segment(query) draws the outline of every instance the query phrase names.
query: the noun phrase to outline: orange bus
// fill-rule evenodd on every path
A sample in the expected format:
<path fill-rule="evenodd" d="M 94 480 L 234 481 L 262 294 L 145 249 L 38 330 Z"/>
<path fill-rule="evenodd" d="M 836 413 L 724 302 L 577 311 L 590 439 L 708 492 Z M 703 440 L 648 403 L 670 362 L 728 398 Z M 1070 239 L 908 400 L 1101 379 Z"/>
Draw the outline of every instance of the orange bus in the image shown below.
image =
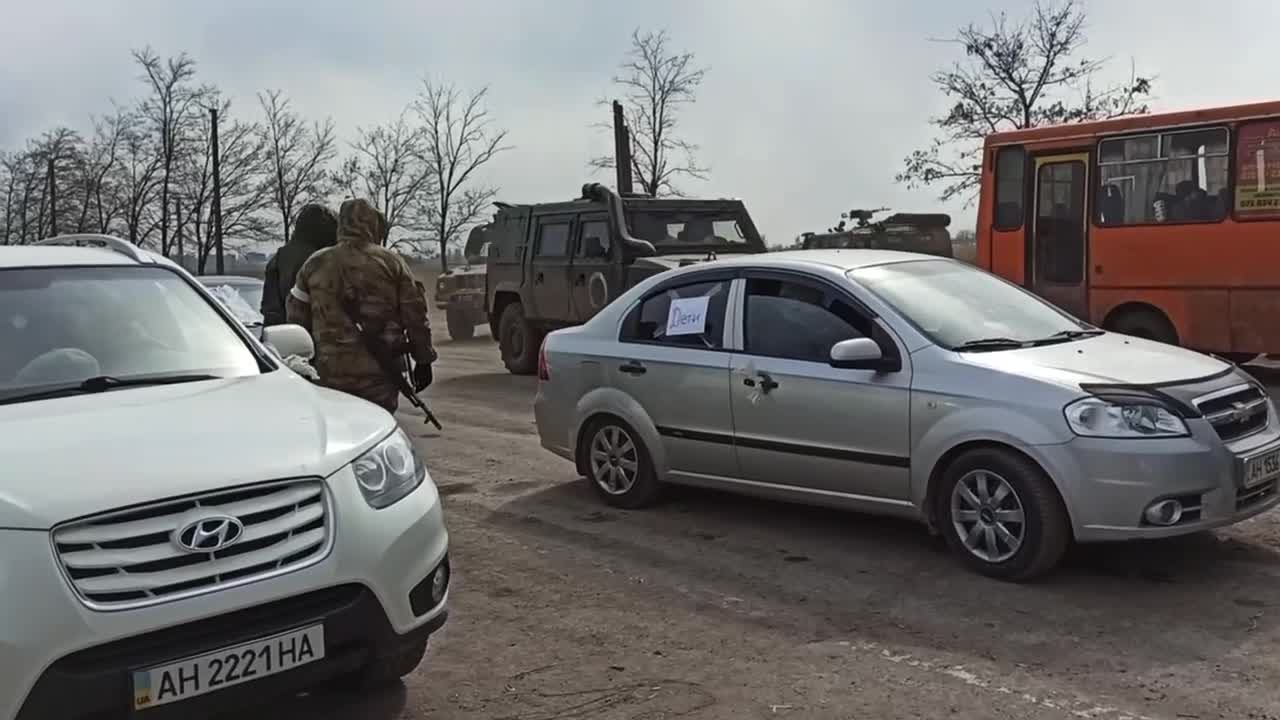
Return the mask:
<path fill-rule="evenodd" d="M 1238 361 L 1264 353 L 1280 353 L 1280 101 L 1239 106 L 1139 116 L 998 133 L 985 138 L 977 232 L 977 264 L 1032 291 L 1078 317 L 1108 329 L 1221 354 Z"/>

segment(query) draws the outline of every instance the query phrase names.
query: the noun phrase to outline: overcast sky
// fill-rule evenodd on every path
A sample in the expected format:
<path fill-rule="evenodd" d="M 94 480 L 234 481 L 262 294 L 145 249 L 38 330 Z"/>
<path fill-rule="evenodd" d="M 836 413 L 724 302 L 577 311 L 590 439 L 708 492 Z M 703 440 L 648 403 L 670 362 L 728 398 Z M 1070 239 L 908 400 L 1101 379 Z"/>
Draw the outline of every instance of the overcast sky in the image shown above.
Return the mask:
<path fill-rule="evenodd" d="M 0 30 L 0 147 L 11 147 L 57 123 L 86 129 L 89 114 L 107 109 L 109 99 L 131 100 L 143 91 L 128 50 L 148 44 L 163 56 L 187 50 L 199 63 L 199 76 L 232 96 L 237 113 L 257 117 L 256 91 L 282 88 L 309 117 L 331 116 L 345 139 L 357 128 L 392 118 L 412 98 L 425 74 L 470 88 L 490 85 L 492 114 L 509 132 L 514 149 L 494 161 L 486 177 L 512 203 L 570 198 L 588 178 L 612 181 L 611 175 L 590 173 L 587 159 L 610 149 L 610 138 L 588 126 L 609 117 L 594 101 L 609 96 L 610 80 L 635 27 L 670 30 L 674 47 L 691 50 L 709 70 L 699 100 L 683 116 L 685 136 L 702 147 L 700 159 L 713 170 L 708 183 L 683 183 L 689 193 L 742 197 L 771 243 L 788 242 L 801 231 L 826 228 L 843 208 L 885 205 L 908 212 L 940 209 L 930 191 L 909 191 L 892 181 L 905 155 L 931 138 L 927 118 L 945 110 L 945 103 L 927 78 L 932 70 L 959 57 L 956 46 L 930 41 L 1001 8 L 1021 16 L 1028 2 L 939 0 L 647 0 L 643 3 L 597 0 L 369 0 L 363 4 L 325 0 L 8 0 Z M 1280 26 L 1280 3 L 1268 0 L 1095 2 L 1090 4 L 1089 53 L 1113 58 L 1116 77 L 1126 74 L 1131 56 L 1141 72 L 1157 74 L 1157 110 L 1274 99 L 1275 28 Z M 973 211 L 957 203 L 945 208 L 956 218 L 951 231 L 973 226 Z"/>

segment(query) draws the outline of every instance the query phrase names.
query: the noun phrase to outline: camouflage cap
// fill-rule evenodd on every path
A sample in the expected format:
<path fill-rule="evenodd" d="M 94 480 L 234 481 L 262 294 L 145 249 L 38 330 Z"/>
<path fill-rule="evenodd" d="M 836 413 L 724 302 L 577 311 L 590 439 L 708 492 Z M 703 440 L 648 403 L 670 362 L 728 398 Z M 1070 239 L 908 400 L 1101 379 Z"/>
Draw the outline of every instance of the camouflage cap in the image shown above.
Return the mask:
<path fill-rule="evenodd" d="M 361 197 L 344 201 L 340 207 L 339 216 L 338 241 L 356 244 L 379 244 L 381 240 L 382 219 L 381 214 L 366 200 Z"/>

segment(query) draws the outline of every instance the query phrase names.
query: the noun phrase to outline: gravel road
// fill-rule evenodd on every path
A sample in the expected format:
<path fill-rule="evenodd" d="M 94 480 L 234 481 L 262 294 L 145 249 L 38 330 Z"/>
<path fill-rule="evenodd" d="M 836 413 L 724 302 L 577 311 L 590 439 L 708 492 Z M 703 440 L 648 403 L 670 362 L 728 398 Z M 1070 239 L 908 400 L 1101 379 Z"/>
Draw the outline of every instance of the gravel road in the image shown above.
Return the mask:
<path fill-rule="evenodd" d="M 412 412 L 401 412 L 401 424 L 415 435 L 444 497 L 455 572 L 450 623 L 434 640 L 428 659 L 404 686 L 372 697 L 321 692 L 263 707 L 261 716 L 284 720 L 429 718 L 522 720 L 720 718 L 1168 718 L 1280 719 L 1280 513 L 1226 530 L 1168 542 L 1074 549 L 1060 572 L 1038 585 L 1008 585 L 967 573 L 917 525 L 856 515 L 772 504 L 707 492 L 681 491 L 658 508 L 628 513 L 603 507 L 568 464 L 539 449 L 531 412 L 535 379 L 507 375 L 486 332 L 472 342 L 441 342 L 437 381 L 426 396 L 446 428 L 437 433 Z"/>

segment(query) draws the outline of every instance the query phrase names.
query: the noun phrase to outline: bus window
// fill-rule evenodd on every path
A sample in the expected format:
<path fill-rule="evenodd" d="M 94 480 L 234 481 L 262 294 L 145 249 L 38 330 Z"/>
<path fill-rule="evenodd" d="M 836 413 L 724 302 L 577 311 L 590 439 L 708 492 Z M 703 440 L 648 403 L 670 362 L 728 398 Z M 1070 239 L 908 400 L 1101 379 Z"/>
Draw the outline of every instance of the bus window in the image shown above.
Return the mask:
<path fill-rule="evenodd" d="M 1178 131 L 1103 140 L 1099 144 L 1098 223 L 1109 226 L 1145 224 L 1219 221 L 1226 217 L 1230 193 L 1228 132 L 1225 127 L 1199 130 Z"/>
<path fill-rule="evenodd" d="M 1000 148 L 997 152 L 996 159 L 994 226 L 996 230 L 1013 230 L 1022 226 L 1024 215 L 1024 197 L 1025 151 L 1021 146 Z"/>
<path fill-rule="evenodd" d="M 1280 121 L 1269 120 L 1245 124 L 1238 129 L 1237 146 L 1235 215 L 1238 220 L 1280 219 Z"/>

